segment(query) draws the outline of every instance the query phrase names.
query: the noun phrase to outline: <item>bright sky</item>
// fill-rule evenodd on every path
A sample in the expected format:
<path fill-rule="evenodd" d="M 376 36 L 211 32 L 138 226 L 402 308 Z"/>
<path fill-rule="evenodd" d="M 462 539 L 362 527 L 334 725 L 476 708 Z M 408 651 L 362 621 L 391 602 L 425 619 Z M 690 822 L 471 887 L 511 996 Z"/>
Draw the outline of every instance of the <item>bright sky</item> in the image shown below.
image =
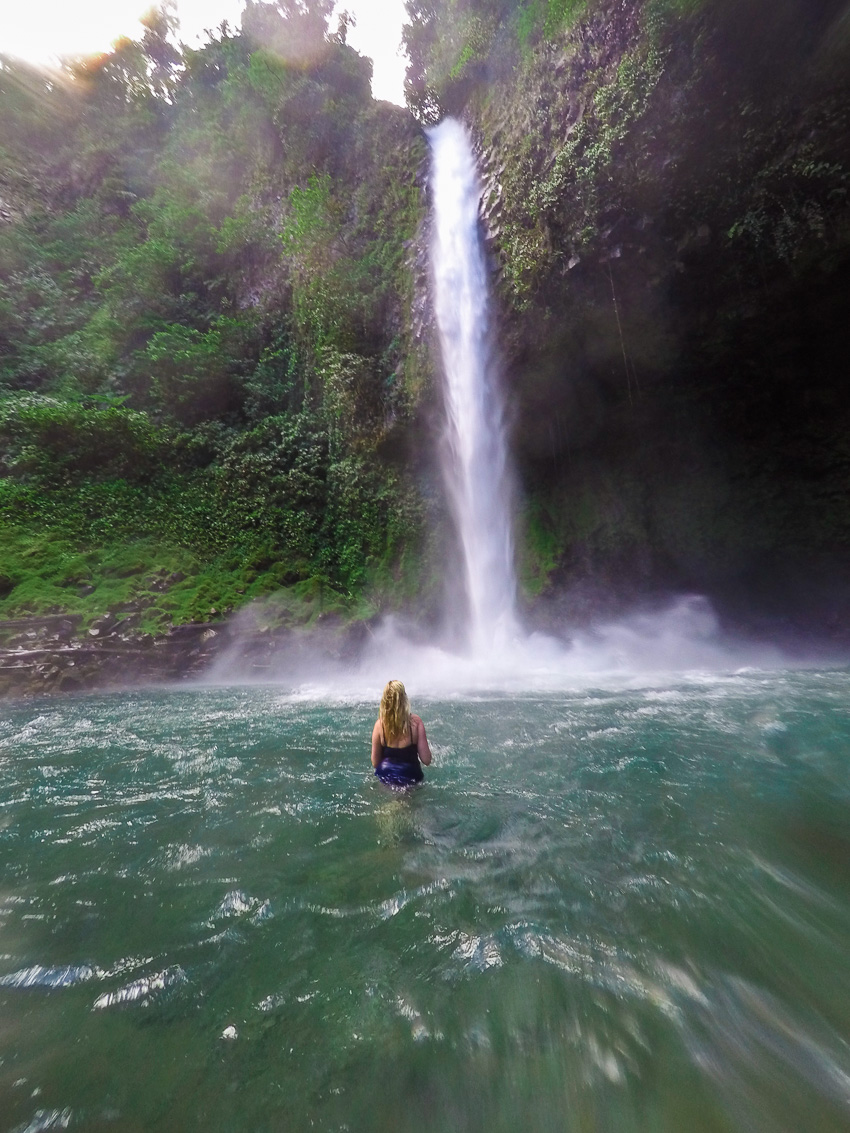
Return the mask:
<path fill-rule="evenodd" d="M 0 51 L 38 63 L 49 63 L 59 57 L 105 51 L 122 34 L 136 39 L 140 35 L 139 16 L 152 7 L 152 0 L 0 0 Z M 372 57 L 374 65 L 373 92 L 375 97 L 403 104 L 404 59 L 399 53 L 401 29 L 404 15 L 404 0 L 340 0 L 338 8 L 347 10 L 354 15 L 357 24 L 349 30 L 348 42 L 362 54 Z M 176 8 L 180 24 L 180 39 L 189 44 L 195 43 L 206 28 L 217 28 L 225 18 L 234 28 L 240 25 L 241 0 L 177 0 Z"/>

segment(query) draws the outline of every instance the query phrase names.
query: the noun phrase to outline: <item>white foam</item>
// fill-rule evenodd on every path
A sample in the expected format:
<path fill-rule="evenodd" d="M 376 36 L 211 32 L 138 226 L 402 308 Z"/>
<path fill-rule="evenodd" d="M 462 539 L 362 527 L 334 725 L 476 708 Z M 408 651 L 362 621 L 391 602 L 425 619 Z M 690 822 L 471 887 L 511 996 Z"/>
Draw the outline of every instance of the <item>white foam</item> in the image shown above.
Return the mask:
<path fill-rule="evenodd" d="M 517 695 L 600 688 L 657 688 L 660 700 L 677 696 L 669 684 L 743 679 L 756 672 L 789 667 L 789 660 L 775 647 L 726 640 L 709 603 L 702 597 L 688 596 L 675 599 L 664 608 L 576 632 L 566 641 L 538 633 L 525 635 L 518 629 L 511 640 L 479 651 L 454 652 L 426 638 L 421 630 L 388 617 L 372 634 L 358 661 L 348 666 L 299 650 L 296 670 L 283 655 L 261 683 L 283 685 L 285 702 L 356 702 L 377 700 L 388 678 L 401 679 L 415 697 L 471 698 L 505 694 Z M 213 684 L 259 683 L 246 678 L 238 662 L 224 656 L 215 667 Z"/>

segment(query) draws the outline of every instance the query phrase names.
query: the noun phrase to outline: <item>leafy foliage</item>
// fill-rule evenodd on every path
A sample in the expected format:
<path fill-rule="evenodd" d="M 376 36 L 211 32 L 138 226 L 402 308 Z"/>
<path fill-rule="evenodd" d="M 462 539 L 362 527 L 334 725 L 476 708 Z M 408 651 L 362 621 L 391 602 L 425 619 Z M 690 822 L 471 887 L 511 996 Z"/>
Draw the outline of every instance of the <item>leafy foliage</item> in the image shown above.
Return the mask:
<path fill-rule="evenodd" d="M 112 476 L 137 479 L 154 469 L 163 452 L 163 436 L 147 415 L 116 404 L 92 406 L 42 395 L 27 395 L 0 401 L 0 467 L 14 477 L 37 483 L 63 482 L 74 476 Z"/>
<path fill-rule="evenodd" d="M 398 471 L 378 455 L 386 427 L 413 410 L 413 378 L 405 377 L 405 311 L 413 292 L 406 244 L 420 221 L 422 144 L 404 112 L 371 101 L 370 64 L 328 31 L 329 0 L 249 1 L 240 34 L 224 26 L 199 49 L 175 48 L 166 10 L 151 12 L 139 42 L 123 41 L 107 55 L 77 63 L 58 84 L 11 60 L 0 64 L 0 147 L 7 172 L 0 177 L 0 419 L 0 549 L 16 562 L 14 586 L 0 594 L 4 612 L 76 604 L 61 578 L 66 552 L 111 555 L 124 545 L 137 547 L 142 575 L 166 560 L 189 577 L 172 586 L 188 596 L 173 606 L 174 620 L 208 615 L 273 589 L 318 585 L 325 607 L 333 594 L 354 595 L 377 575 L 370 564 L 399 557 L 420 532 L 401 496 Z M 169 603 L 141 588 L 161 625 Z M 83 604 L 105 602 L 110 589 L 98 583 Z M 27 563 L 37 561 L 39 582 L 30 586 Z"/>

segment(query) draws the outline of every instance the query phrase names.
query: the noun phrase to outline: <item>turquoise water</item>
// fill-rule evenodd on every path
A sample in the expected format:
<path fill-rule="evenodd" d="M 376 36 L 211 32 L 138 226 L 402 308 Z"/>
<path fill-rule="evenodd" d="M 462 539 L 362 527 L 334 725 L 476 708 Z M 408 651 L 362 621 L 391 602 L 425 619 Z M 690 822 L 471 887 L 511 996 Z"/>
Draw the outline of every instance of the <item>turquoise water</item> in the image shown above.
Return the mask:
<path fill-rule="evenodd" d="M 847 672 L 804 672 L 693 679 L 655 688 L 413 702 L 428 724 L 435 758 L 424 788 L 408 797 L 391 795 L 370 776 L 367 745 L 375 707 L 360 703 L 316 703 L 270 688 L 156 691 L 7 705 L 0 733 L 0 1130 L 339 1130 L 778 1131 L 845 1131 L 850 1124 L 850 680 Z"/>

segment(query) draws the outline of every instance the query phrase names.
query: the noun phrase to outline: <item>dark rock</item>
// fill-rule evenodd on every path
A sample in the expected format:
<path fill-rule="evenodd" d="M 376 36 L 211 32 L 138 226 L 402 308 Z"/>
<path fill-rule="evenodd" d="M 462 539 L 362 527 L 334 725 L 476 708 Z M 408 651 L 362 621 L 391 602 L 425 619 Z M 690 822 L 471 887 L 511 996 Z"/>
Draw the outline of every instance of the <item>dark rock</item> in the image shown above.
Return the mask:
<path fill-rule="evenodd" d="M 191 638 L 201 636 L 210 631 L 221 631 L 223 627 L 221 623 L 203 622 L 205 623 L 187 623 L 171 627 L 169 633 L 169 637 L 176 639 L 180 639 Z"/>
<path fill-rule="evenodd" d="M 138 612 L 131 612 L 115 621 L 111 632 L 118 634 L 125 633 L 129 630 L 137 627 L 141 620 L 141 614 Z"/>

